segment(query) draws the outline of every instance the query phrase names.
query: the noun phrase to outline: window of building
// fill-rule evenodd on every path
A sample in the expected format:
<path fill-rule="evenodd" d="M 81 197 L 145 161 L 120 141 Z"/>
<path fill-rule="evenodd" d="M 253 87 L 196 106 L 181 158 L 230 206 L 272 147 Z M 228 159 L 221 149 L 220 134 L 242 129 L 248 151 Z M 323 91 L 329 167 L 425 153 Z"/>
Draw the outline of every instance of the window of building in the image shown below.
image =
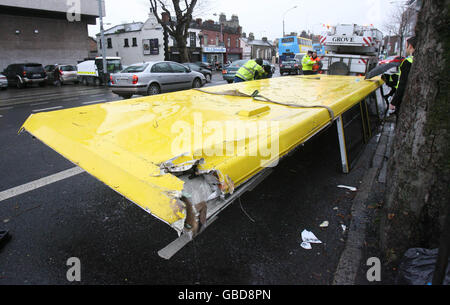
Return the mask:
<path fill-rule="evenodd" d="M 231 46 L 231 38 L 228 38 L 227 40 L 227 44 L 230 49 Z"/>
<path fill-rule="evenodd" d="M 191 32 L 189 33 L 190 37 L 190 47 L 196 47 L 196 34 L 195 32 Z"/>
<path fill-rule="evenodd" d="M 133 45 L 131 46 L 136 47 L 138 46 L 137 43 L 137 38 L 134 37 L 133 40 Z"/>
<path fill-rule="evenodd" d="M 112 47 L 112 40 L 113 39 L 109 38 L 107 40 L 107 48 L 111 49 Z"/>
<path fill-rule="evenodd" d="M 129 40 L 128 39 L 124 39 L 124 47 L 129 47 Z"/>
<path fill-rule="evenodd" d="M 240 40 L 238 37 L 236 40 L 236 48 L 240 48 Z"/>
<path fill-rule="evenodd" d="M 217 35 L 216 38 L 216 46 L 219 46 L 219 35 Z"/>
<path fill-rule="evenodd" d="M 209 45 L 208 36 L 206 33 L 204 36 L 204 45 Z"/>

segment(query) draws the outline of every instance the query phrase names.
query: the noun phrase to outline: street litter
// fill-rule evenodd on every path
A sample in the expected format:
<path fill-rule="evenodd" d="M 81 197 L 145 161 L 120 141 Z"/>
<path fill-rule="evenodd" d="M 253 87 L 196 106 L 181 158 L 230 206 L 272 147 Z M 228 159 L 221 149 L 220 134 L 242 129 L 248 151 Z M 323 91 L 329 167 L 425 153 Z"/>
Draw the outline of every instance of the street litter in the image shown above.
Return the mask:
<path fill-rule="evenodd" d="M 321 228 L 325 228 L 329 226 L 329 222 L 327 221 L 325 221 L 321 224 L 320 225 Z"/>
<path fill-rule="evenodd" d="M 339 208 L 337 207 L 335 207 L 332 209 L 337 211 Z"/>
<path fill-rule="evenodd" d="M 318 244 L 322 243 L 312 232 L 305 230 L 302 233 L 302 238 L 303 242 L 301 243 L 301 247 L 308 250 L 312 249 L 311 243 L 316 243 Z"/>
<path fill-rule="evenodd" d="M 355 187 L 348 186 L 342 185 L 338 185 L 338 188 L 344 188 L 349 190 L 353 192 L 356 192 L 357 190 L 357 188 Z"/>
<path fill-rule="evenodd" d="M 343 232 L 345 232 L 347 228 L 345 225 L 341 225 L 341 226 L 343 230 Z"/>

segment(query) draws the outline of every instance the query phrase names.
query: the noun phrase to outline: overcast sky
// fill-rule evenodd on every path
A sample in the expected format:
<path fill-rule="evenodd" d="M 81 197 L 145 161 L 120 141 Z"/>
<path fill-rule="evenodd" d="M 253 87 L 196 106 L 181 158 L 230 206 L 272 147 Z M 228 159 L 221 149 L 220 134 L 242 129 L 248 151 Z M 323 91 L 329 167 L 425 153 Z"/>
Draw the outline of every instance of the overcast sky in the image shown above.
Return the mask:
<path fill-rule="evenodd" d="M 389 19 L 390 13 L 404 1 L 394 0 L 325 0 L 313 1 L 291 0 L 198 0 L 207 2 L 206 7 L 202 7 L 195 13 L 196 17 L 218 21 L 218 17 L 212 14 L 224 12 L 229 20 L 232 14 L 238 15 L 243 31 L 247 33 L 253 32 L 256 38 L 266 37 L 273 39 L 283 36 L 283 15 L 285 20 L 286 34 L 294 31 L 300 34 L 302 30 L 308 30 L 318 35 L 323 29 L 322 24 L 353 23 L 362 25 L 367 24 L 373 24 L 383 31 L 383 24 Z M 148 18 L 150 5 L 148 0 L 106 0 L 106 14 L 105 23 L 111 23 L 104 27 L 108 28 L 121 23 L 144 21 Z M 89 34 L 94 37 L 99 31 L 99 24 L 95 26 L 89 26 Z M 286 13 L 290 8 L 298 7 Z"/>

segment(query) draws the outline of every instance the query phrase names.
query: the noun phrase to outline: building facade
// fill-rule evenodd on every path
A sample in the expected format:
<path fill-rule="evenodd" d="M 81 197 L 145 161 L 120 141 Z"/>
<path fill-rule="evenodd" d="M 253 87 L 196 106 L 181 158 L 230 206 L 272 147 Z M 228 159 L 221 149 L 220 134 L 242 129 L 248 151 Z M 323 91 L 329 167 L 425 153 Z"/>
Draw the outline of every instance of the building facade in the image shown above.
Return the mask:
<path fill-rule="evenodd" d="M 45 65 L 58 63 L 74 64 L 89 57 L 88 24 L 95 24 L 99 14 L 97 1 L 85 0 L 80 0 L 80 7 L 74 11 L 67 0 L 0 0 L 0 72 L 10 64 L 32 62 Z M 67 14 L 72 11 L 78 12 L 79 18 L 70 19 Z"/>
<path fill-rule="evenodd" d="M 272 62 L 276 54 L 276 49 L 274 46 L 273 42 L 264 37 L 260 40 L 255 39 L 254 34 L 250 32 L 248 38 L 244 32 L 240 38 L 243 49 L 244 59 L 248 59 L 261 58 L 268 61 Z"/>
<path fill-rule="evenodd" d="M 228 61 L 235 61 L 243 58 L 243 51 L 241 46 L 240 37 L 243 29 L 239 25 L 239 18 L 235 15 L 232 16 L 231 20 L 227 20 L 226 15 L 221 13 L 218 23 L 211 20 L 207 20 L 203 22 L 201 19 L 197 19 L 197 24 L 201 25 L 202 47 L 203 54 L 202 59 L 204 62 L 217 63 L 221 66 Z"/>
<path fill-rule="evenodd" d="M 157 21 L 153 14 L 149 14 L 149 17 L 146 22 L 138 22 L 118 25 L 104 31 L 104 37 L 105 35 L 106 56 L 121 57 L 122 61 L 122 64 L 128 66 L 136 63 L 152 61 L 159 61 L 164 60 L 163 35 L 163 31 L 162 27 Z M 101 35 L 97 34 L 98 48 L 99 56 L 103 55 L 101 39 Z"/>

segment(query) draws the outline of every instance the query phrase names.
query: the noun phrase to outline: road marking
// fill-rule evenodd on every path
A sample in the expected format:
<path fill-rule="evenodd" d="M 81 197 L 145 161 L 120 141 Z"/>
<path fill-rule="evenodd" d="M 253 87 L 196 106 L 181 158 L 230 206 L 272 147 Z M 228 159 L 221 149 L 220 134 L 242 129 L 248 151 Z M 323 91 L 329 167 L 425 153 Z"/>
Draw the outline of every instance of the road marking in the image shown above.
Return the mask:
<path fill-rule="evenodd" d="M 4 117 L 2 116 L 4 115 L 0 115 L 0 118 Z"/>
<path fill-rule="evenodd" d="M 33 112 L 41 112 L 50 110 L 54 110 L 63 108 L 63 106 L 57 106 L 55 107 L 48 108 L 44 109 L 39 109 L 31 111 Z"/>
<path fill-rule="evenodd" d="M 50 102 L 43 102 L 41 103 L 32 104 L 29 106 L 35 106 L 47 104 Z"/>
<path fill-rule="evenodd" d="M 13 107 L 3 107 L 5 108 L 0 108 L 0 111 L 5 110 L 9 110 L 15 108 Z"/>
<path fill-rule="evenodd" d="M 96 97 L 103 96 L 106 94 L 97 94 L 90 97 Z"/>
<path fill-rule="evenodd" d="M 106 100 L 97 100 L 99 101 L 85 102 L 81 104 L 86 105 L 97 103 L 102 103 L 108 101 Z"/>
<path fill-rule="evenodd" d="M 0 192 L 0 202 L 20 195 L 37 189 L 59 181 L 75 176 L 84 172 L 84 170 L 78 167 L 72 168 L 50 176 L 45 177 L 7 190 Z"/>

